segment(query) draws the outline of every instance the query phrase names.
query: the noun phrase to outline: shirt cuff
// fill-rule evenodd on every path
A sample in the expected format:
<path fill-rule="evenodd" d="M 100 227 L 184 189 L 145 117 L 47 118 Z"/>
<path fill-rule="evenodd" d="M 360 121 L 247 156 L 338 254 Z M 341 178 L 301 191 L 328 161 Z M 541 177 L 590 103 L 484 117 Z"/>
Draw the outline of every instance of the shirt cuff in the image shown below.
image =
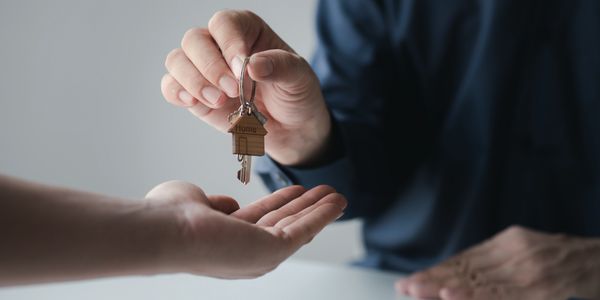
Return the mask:
<path fill-rule="evenodd" d="M 279 164 L 267 155 L 258 158 L 255 165 L 255 169 L 268 188 L 274 191 L 287 186 L 295 184 L 310 188 L 324 184 L 334 187 L 339 193 L 346 194 L 350 193 L 350 187 L 353 183 L 353 169 L 348 157 L 344 156 L 326 164 L 315 168 L 300 168 L 286 167 Z"/>

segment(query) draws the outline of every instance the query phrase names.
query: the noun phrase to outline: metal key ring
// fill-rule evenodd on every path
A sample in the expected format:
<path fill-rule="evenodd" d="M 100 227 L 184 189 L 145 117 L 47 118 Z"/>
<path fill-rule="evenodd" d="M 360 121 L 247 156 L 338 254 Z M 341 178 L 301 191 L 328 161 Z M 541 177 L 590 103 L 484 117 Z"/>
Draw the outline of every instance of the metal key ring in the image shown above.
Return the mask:
<path fill-rule="evenodd" d="M 244 84 L 247 64 L 249 63 L 250 57 L 246 57 L 243 62 L 241 69 L 241 71 L 239 83 L 239 94 L 240 92 L 239 99 L 240 99 L 241 107 L 245 108 L 249 108 L 254 100 L 255 96 L 256 88 L 256 82 L 250 78 L 250 79 L 252 83 L 251 96 L 249 100 L 246 100 L 244 96 Z"/>

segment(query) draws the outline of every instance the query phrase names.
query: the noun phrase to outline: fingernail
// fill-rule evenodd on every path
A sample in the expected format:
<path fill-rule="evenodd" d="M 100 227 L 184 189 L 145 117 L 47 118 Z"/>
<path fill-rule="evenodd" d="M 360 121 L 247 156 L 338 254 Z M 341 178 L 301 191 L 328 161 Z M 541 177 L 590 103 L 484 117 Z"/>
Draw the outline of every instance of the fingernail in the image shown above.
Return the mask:
<path fill-rule="evenodd" d="M 184 90 L 183 90 L 178 93 L 179 100 L 180 99 L 184 104 L 189 105 L 195 104 L 194 103 L 194 97 L 186 91 Z"/>
<path fill-rule="evenodd" d="M 221 95 L 221 93 L 217 88 L 210 86 L 208 86 L 203 88 L 201 92 L 203 97 L 209 102 L 213 104 L 216 104 L 219 99 Z"/>
<path fill-rule="evenodd" d="M 224 76 L 220 77 L 219 84 L 221 87 L 229 97 L 236 97 L 238 93 L 238 90 L 237 83 L 234 79 L 229 76 Z"/>
<path fill-rule="evenodd" d="M 232 60 L 231 64 L 232 72 L 233 72 L 235 77 L 239 79 L 240 77 L 242 67 L 243 63 L 243 59 L 239 56 L 235 56 Z"/>
<path fill-rule="evenodd" d="M 340 219 L 344 214 L 344 212 L 340 213 L 337 217 L 336 220 Z"/>
<path fill-rule="evenodd" d="M 264 57 L 258 56 L 254 56 L 250 58 L 250 63 L 252 66 L 252 70 L 254 75 L 261 77 L 266 77 L 272 74 L 273 70 L 273 64 L 271 59 Z"/>

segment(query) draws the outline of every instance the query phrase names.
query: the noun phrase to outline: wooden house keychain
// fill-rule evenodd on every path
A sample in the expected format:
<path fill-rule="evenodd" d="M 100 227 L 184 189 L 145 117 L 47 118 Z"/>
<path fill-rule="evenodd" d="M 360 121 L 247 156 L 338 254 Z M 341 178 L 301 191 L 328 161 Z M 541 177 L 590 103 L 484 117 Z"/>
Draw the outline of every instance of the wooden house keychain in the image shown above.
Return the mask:
<path fill-rule="evenodd" d="M 251 170 L 252 156 L 260 156 L 264 155 L 264 138 L 267 132 L 264 126 L 267 120 L 258 110 L 254 103 L 256 88 L 256 82 L 250 78 L 252 85 L 250 99 L 244 98 L 244 85 L 246 69 L 249 60 L 248 56 L 243 62 L 239 81 L 240 107 L 235 111 L 229 115 L 228 119 L 231 125 L 227 132 L 232 133 L 233 154 L 236 154 L 238 160 L 241 164 L 241 168 L 237 173 L 237 178 L 244 184 L 248 184 L 250 180 Z"/>

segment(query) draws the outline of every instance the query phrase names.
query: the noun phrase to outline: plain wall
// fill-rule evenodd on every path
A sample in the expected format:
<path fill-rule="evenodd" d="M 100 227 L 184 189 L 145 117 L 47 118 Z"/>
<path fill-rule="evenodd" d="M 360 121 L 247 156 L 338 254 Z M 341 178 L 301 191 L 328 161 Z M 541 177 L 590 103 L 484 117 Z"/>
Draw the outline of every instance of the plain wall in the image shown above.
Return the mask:
<path fill-rule="evenodd" d="M 172 107 L 164 101 L 160 92 L 160 80 L 164 72 L 164 58 L 170 50 L 179 46 L 182 35 L 189 27 L 205 27 L 213 12 L 224 8 L 249 9 L 261 16 L 300 54 L 309 59 L 315 43 L 314 26 L 315 1 L 119 1 L 115 0 L 49 1 L 2 0 L 0 8 L 0 173 L 58 185 L 132 198 L 140 198 L 157 183 L 172 179 L 181 179 L 200 185 L 207 193 L 232 195 L 244 205 L 268 193 L 256 176 L 249 186 L 242 186 L 234 176 L 239 166 L 231 152 L 230 137 L 213 130 L 183 109 Z M 353 221 L 330 226 L 310 244 L 297 253 L 297 257 L 334 262 L 343 262 L 360 256 L 363 252 L 359 239 L 359 223 Z"/>

